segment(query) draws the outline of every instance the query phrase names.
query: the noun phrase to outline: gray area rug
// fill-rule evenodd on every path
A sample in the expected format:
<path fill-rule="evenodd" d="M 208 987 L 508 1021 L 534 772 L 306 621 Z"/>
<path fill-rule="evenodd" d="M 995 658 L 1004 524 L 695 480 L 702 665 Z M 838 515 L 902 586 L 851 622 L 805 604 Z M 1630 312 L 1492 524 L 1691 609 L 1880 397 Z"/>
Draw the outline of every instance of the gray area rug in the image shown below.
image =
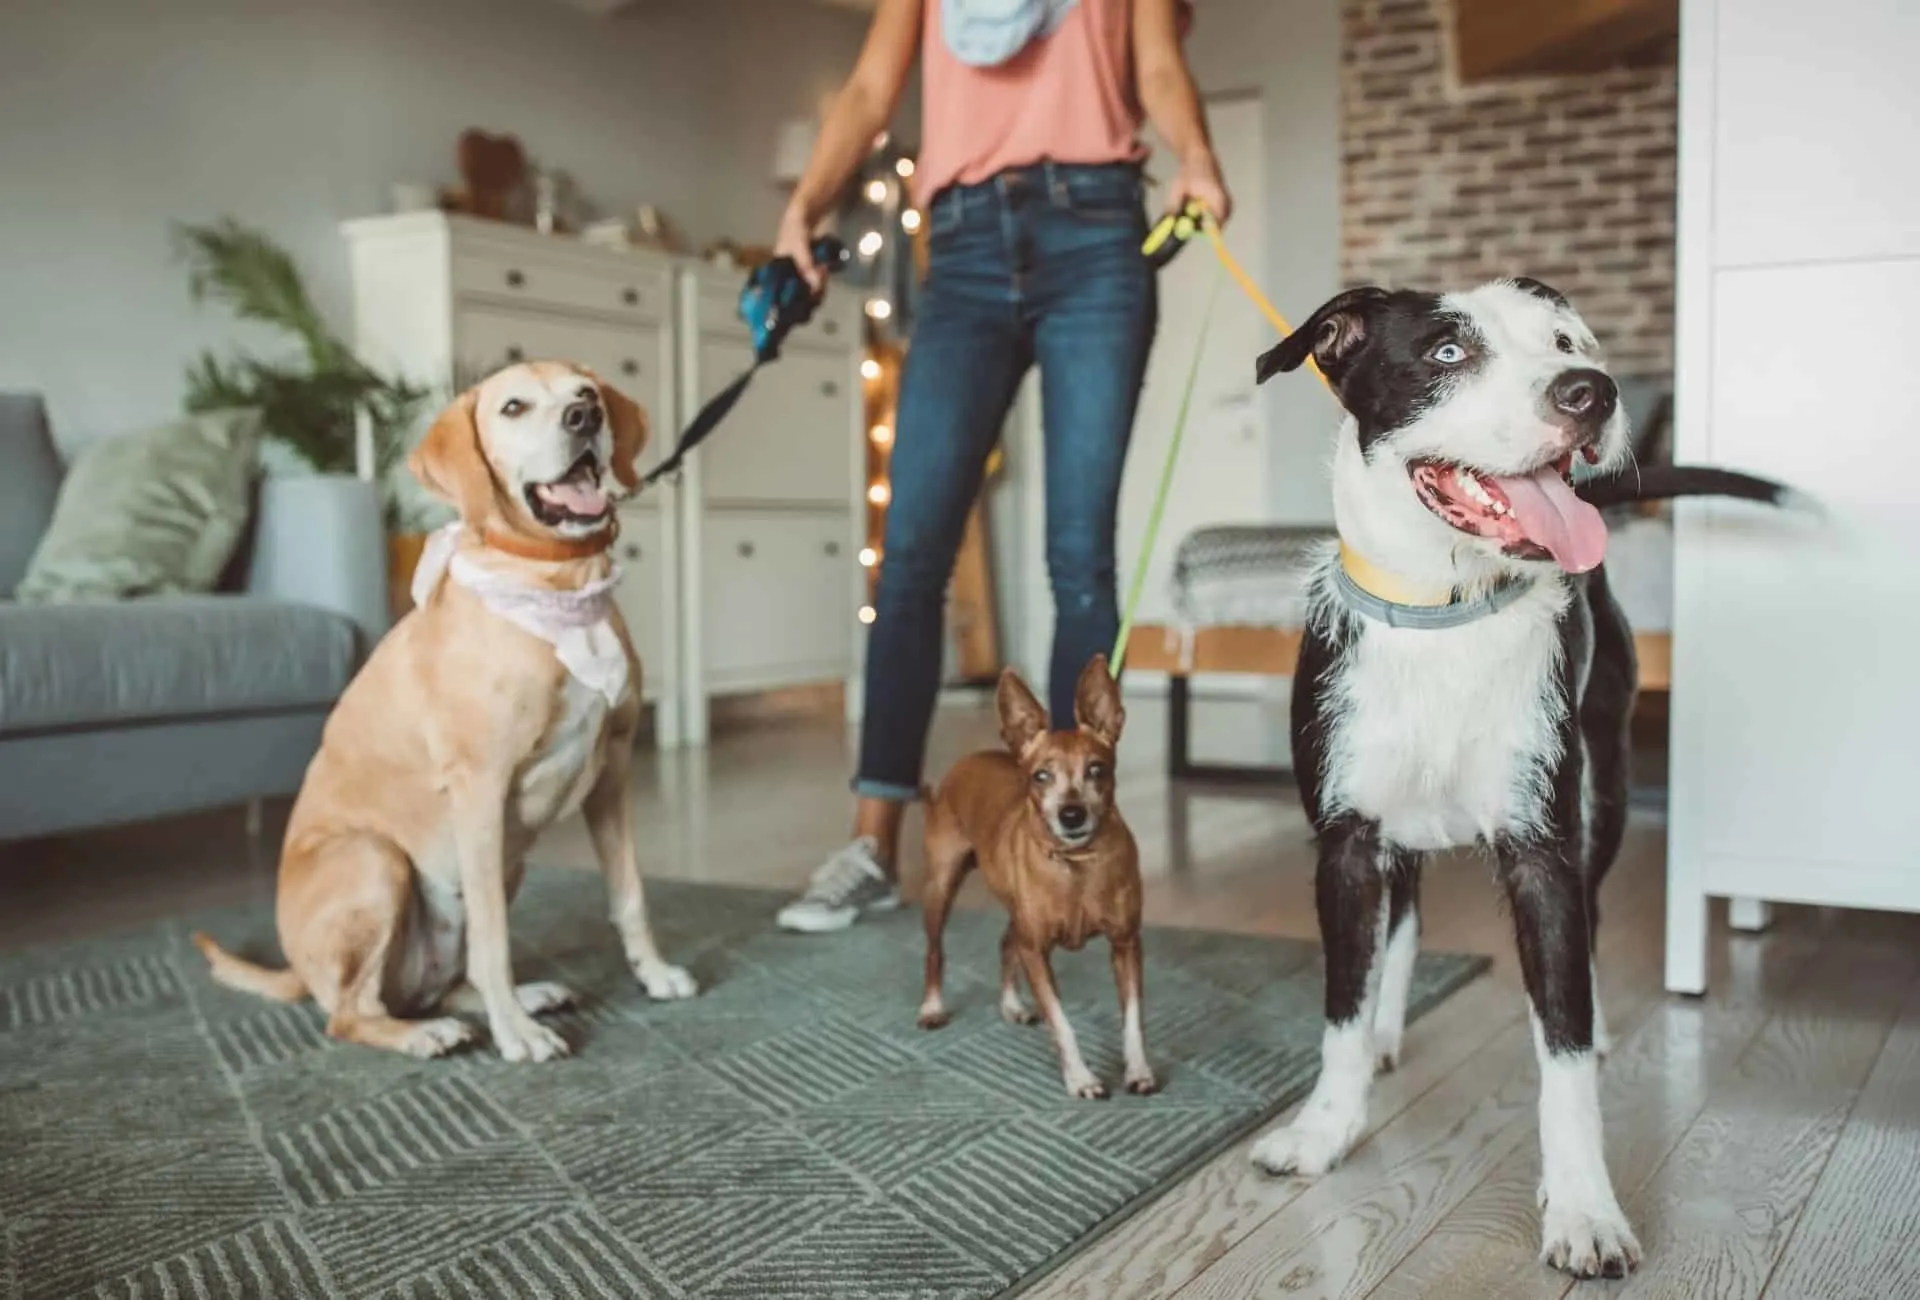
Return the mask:
<path fill-rule="evenodd" d="M 776 895 L 714 886 L 655 882 L 649 889 L 665 948 L 704 983 L 693 1002 L 650 1004 L 624 967 L 595 876 L 536 871 L 513 914 L 517 975 L 567 981 L 587 1002 L 560 1020 L 578 1055 L 547 1065 L 508 1065 L 484 1049 L 431 1063 L 328 1042 L 313 1006 L 280 1007 L 212 985 L 185 935 L 197 925 L 254 957 L 277 953 L 266 908 L 210 914 L 136 934 L 0 957 L 0 1293 L 13 1300 L 87 1296 L 292 1300 L 305 1297 L 730 1298 L 986 1297 L 1020 1289 L 1087 1245 L 1112 1222 L 1303 1094 L 1316 1070 L 1321 998 L 1318 950 L 1309 944 L 1161 928 L 1146 937 L 1148 1042 L 1165 1089 L 1160 1096 L 1085 1103 L 1065 1097 L 1045 1029 L 1008 1027 L 994 1012 L 1001 914 L 964 910 L 953 915 L 947 952 L 952 1026 L 933 1034 L 915 1028 L 922 951 L 917 913 L 901 913 L 830 939 L 779 935 L 769 925 Z M 1064 992 L 1090 1066 L 1117 1083 L 1120 1030 L 1104 943 L 1056 959 Z M 1485 959 L 1428 955 L 1419 964 L 1411 1007 L 1420 1014 L 1485 968 Z"/>

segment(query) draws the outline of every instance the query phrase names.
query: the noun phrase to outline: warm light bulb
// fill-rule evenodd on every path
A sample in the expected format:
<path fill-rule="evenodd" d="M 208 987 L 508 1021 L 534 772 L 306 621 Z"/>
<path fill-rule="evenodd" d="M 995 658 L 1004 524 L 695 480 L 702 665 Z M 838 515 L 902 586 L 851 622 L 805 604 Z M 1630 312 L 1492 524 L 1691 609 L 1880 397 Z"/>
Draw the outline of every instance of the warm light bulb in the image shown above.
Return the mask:
<path fill-rule="evenodd" d="M 901 220 L 902 227 L 910 234 L 918 231 L 921 225 L 922 218 L 920 212 L 915 209 L 907 209 L 902 213 Z"/>
<path fill-rule="evenodd" d="M 858 250 L 862 256 L 871 258 L 881 250 L 884 242 L 882 235 L 876 231 L 870 231 L 863 235 L 858 242 Z"/>
<path fill-rule="evenodd" d="M 895 164 L 896 173 L 903 178 L 909 178 L 914 174 L 915 166 L 913 160 L 902 156 Z"/>
<path fill-rule="evenodd" d="M 890 142 L 891 137 L 888 131 L 883 129 L 875 136 L 873 148 L 877 151 L 885 149 Z"/>
<path fill-rule="evenodd" d="M 870 568 L 874 567 L 878 561 L 878 553 L 873 547 L 866 547 L 861 549 L 858 555 L 859 562 L 863 567 Z"/>
<path fill-rule="evenodd" d="M 875 505 L 885 505 L 890 499 L 890 490 L 886 482 L 874 482 L 868 490 L 868 500 Z"/>
<path fill-rule="evenodd" d="M 872 624 L 876 619 L 876 610 L 871 605 L 863 605 L 858 612 L 858 619 L 863 624 Z"/>
<path fill-rule="evenodd" d="M 869 183 L 865 192 L 869 201 L 876 204 L 884 203 L 888 195 L 888 185 L 886 181 L 877 178 Z"/>
<path fill-rule="evenodd" d="M 887 424 L 875 424 L 870 430 L 870 439 L 875 445 L 883 447 L 889 446 L 893 440 L 893 429 Z"/>
<path fill-rule="evenodd" d="M 892 304 L 886 300 L 877 298 L 868 300 L 865 307 L 866 314 L 871 318 L 877 320 L 886 320 L 892 315 Z"/>
<path fill-rule="evenodd" d="M 860 373 L 863 379 L 870 381 L 876 380 L 881 376 L 882 368 L 879 362 L 871 357 L 862 361 L 860 368 Z"/>

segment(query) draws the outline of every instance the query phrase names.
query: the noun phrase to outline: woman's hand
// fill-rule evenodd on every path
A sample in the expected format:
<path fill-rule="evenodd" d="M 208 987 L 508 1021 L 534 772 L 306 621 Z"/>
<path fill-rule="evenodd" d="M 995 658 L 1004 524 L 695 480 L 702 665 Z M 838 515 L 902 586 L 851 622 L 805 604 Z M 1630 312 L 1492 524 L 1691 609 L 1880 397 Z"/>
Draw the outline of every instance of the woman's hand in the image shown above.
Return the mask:
<path fill-rule="evenodd" d="M 812 259 L 811 250 L 813 223 L 798 202 L 789 204 L 783 213 L 776 233 L 774 256 L 790 258 L 816 298 L 824 294 L 828 273 Z"/>
<path fill-rule="evenodd" d="M 1170 210 L 1177 211 L 1190 200 L 1200 200 L 1219 226 L 1224 227 L 1232 213 L 1232 201 L 1211 149 L 1202 149 L 1183 161 L 1170 186 Z"/>

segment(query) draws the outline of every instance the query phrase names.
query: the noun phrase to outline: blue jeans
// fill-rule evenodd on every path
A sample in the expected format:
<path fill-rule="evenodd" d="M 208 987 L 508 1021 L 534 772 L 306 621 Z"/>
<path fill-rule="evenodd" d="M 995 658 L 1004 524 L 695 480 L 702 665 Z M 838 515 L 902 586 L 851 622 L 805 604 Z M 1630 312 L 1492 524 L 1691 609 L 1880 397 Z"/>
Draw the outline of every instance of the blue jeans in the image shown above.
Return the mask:
<path fill-rule="evenodd" d="M 892 494 L 868 654 L 857 794 L 897 800 L 915 799 L 942 666 L 944 600 L 966 520 L 1018 386 L 1030 364 L 1041 368 L 1045 454 L 1046 556 L 1056 616 L 1048 695 L 1054 726 L 1071 727 L 1076 677 L 1093 655 L 1110 651 L 1118 626 L 1115 553 L 1116 514 L 1125 456 L 1157 315 L 1155 279 L 1139 248 L 1146 232 L 1141 175 L 1134 165 L 1040 165 L 1005 171 L 983 183 L 946 188 L 930 204 L 930 270 L 902 380 L 890 472 Z"/>

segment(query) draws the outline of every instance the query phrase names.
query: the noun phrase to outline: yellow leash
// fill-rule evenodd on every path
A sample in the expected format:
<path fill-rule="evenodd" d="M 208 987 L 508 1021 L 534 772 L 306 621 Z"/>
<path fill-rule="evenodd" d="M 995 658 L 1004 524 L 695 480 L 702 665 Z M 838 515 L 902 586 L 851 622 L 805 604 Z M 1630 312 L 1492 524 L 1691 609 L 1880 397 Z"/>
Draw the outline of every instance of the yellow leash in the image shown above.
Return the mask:
<path fill-rule="evenodd" d="M 1217 276 L 1208 296 L 1173 430 L 1139 556 L 1131 579 L 1114 648 L 1109 657 L 1109 670 L 1116 679 L 1120 674 L 1186 426 L 1200 358 L 1203 353 L 1218 288 Z M 1223 269 L 1283 337 L 1294 332 L 1228 250 L 1214 217 L 1199 200 L 1189 200 L 1180 210 L 1167 214 L 1150 232 L 1141 250 L 1156 270 L 1166 265 L 1196 233 L 1205 232 Z M 1331 386 L 1310 355 L 1307 363 L 1331 393 Z"/>

